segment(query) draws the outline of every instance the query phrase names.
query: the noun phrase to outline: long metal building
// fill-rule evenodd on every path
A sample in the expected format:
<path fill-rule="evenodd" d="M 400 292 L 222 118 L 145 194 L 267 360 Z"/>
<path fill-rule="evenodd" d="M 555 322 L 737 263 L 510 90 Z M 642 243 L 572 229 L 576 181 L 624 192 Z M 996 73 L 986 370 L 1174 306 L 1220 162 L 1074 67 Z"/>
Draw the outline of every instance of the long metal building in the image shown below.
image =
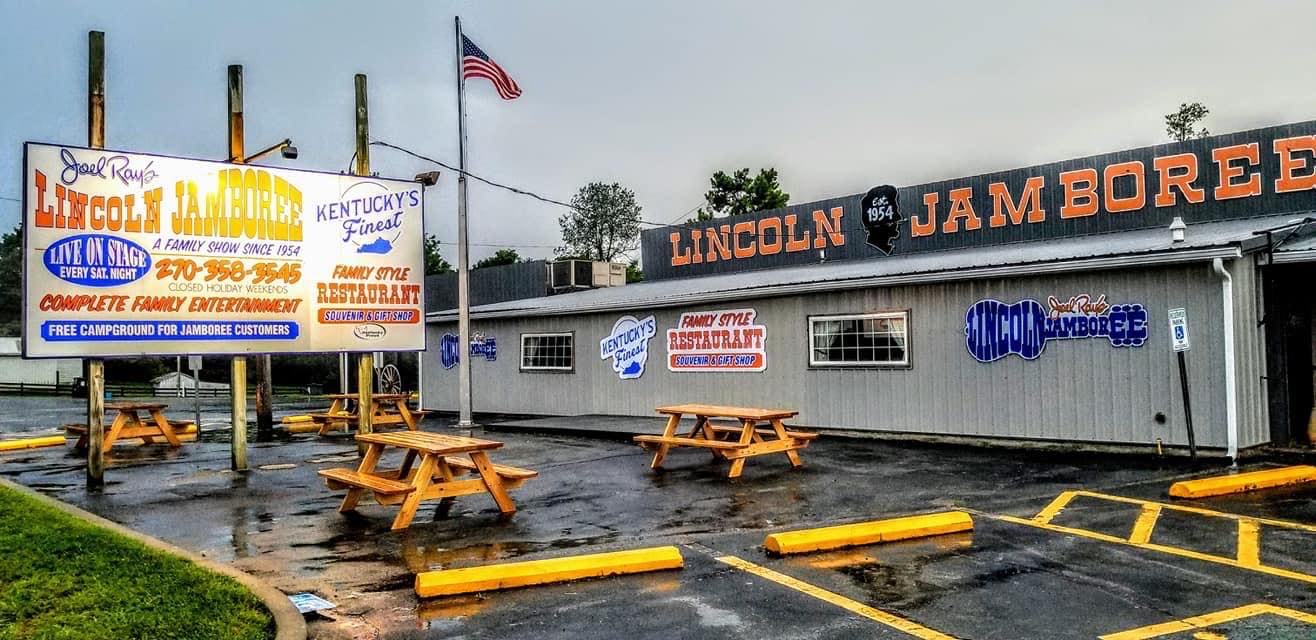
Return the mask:
<path fill-rule="evenodd" d="M 555 415 L 652 415 L 657 405 L 691 402 L 780 407 L 800 410 L 796 423 L 813 427 L 969 437 L 1179 446 L 1189 442 L 1182 379 L 1188 383 L 1196 445 L 1230 455 L 1257 444 L 1305 441 L 1312 404 L 1312 263 L 1316 256 L 1316 147 L 1316 122 L 1304 122 L 909 187 L 881 185 L 860 194 L 748 215 L 650 230 L 642 236 L 644 283 L 501 302 L 472 309 L 474 341 L 458 347 L 454 309 L 428 314 L 428 350 L 422 357 L 423 405 L 453 411 L 458 401 L 456 359 L 470 357 L 475 411 Z"/>

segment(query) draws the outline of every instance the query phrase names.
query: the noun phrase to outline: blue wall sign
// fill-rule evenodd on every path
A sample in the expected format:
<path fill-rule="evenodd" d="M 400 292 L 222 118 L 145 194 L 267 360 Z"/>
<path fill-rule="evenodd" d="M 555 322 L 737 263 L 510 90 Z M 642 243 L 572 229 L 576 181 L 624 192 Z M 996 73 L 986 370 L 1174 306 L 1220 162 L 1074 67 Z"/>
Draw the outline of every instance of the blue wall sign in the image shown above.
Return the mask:
<path fill-rule="evenodd" d="M 612 367 L 622 380 L 636 379 L 642 376 L 647 359 L 649 342 L 656 334 L 656 321 L 653 315 L 640 319 L 627 315 L 618 319 L 609 335 L 600 341 L 600 358 L 604 360 L 612 358 Z"/>
<path fill-rule="evenodd" d="M 495 338 L 491 336 L 487 336 L 479 332 L 474 332 L 472 336 L 469 348 L 469 353 L 472 358 L 484 357 L 488 361 L 495 361 L 497 354 L 497 346 Z"/>
<path fill-rule="evenodd" d="M 991 362 L 1013 354 L 1031 361 L 1040 356 L 1048 341 L 1085 338 L 1106 338 L 1114 347 L 1141 347 L 1148 338 L 1147 310 L 1140 304 L 1108 304 L 1104 295 L 1094 300 L 1087 294 L 1081 294 L 1063 302 L 1054 297 L 1048 297 L 1046 305 L 1029 298 L 1011 304 L 992 299 L 980 300 L 971 306 L 965 316 L 966 347 L 971 355 L 980 362 Z"/>
<path fill-rule="evenodd" d="M 442 365 L 446 369 L 450 369 L 457 365 L 460 359 L 459 336 L 448 333 L 444 333 L 441 338 L 440 343 L 440 357 Z"/>

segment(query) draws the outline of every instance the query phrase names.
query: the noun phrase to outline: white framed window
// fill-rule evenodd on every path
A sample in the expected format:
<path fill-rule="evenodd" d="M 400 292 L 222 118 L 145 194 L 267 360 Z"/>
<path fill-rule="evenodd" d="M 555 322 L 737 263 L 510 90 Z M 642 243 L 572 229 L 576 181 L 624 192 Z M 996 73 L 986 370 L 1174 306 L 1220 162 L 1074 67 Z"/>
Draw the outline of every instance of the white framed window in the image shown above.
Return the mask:
<path fill-rule="evenodd" d="M 569 372 L 574 370 L 574 333 L 547 333 L 521 334 L 521 361 L 520 370 L 525 371 L 565 371 Z"/>
<path fill-rule="evenodd" d="M 908 311 L 893 311 L 876 313 L 809 317 L 810 356 L 809 362 L 812 367 L 895 367 L 909 366 Z"/>

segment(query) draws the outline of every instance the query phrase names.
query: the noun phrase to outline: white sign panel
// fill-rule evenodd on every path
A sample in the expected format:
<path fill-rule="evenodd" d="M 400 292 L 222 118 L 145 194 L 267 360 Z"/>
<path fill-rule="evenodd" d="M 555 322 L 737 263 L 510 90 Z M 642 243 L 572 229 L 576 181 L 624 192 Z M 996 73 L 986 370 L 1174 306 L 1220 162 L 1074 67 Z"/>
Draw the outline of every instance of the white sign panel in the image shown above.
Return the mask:
<path fill-rule="evenodd" d="M 1172 341 L 1173 352 L 1186 351 L 1190 349 L 1190 343 L 1188 330 L 1186 309 L 1181 308 L 1169 309 L 1170 334 Z"/>
<path fill-rule="evenodd" d="M 422 187 L 417 182 L 283 169 L 33 143 L 27 143 L 24 166 L 24 355 L 28 357 L 418 350 L 424 349 Z"/>
<path fill-rule="evenodd" d="M 639 319 L 629 314 L 618 319 L 609 335 L 600 341 L 600 359 L 605 360 L 612 359 L 612 368 L 621 380 L 638 379 L 643 375 L 648 355 L 649 342 L 656 334 L 656 318 L 652 315 Z"/>
<path fill-rule="evenodd" d="M 698 371 L 758 372 L 766 370 L 766 326 L 755 323 L 756 310 L 746 309 L 692 312 L 682 313 L 676 328 L 667 330 L 668 369 L 675 372 Z"/>

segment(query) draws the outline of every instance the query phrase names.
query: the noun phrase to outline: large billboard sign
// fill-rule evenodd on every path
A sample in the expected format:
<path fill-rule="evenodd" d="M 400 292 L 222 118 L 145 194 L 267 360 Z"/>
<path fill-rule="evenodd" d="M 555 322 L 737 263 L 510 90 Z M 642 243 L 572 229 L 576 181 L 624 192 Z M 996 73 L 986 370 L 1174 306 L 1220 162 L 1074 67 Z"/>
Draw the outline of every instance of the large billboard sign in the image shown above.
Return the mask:
<path fill-rule="evenodd" d="M 28 357 L 88 357 L 134 355 L 424 350 L 422 185 L 409 181 L 293 170 L 27 142 L 24 151 L 24 355 Z"/>
<path fill-rule="evenodd" d="M 1189 224 L 1287 213 L 1304 214 L 1316 208 L 1316 120 L 1209 137 L 905 187 L 879 186 L 864 193 L 773 210 L 646 230 L 641 236 L 646 280 L 853 259 L 878 259 L 916 253 L 1163 227 L 1179 216 Z"/>

